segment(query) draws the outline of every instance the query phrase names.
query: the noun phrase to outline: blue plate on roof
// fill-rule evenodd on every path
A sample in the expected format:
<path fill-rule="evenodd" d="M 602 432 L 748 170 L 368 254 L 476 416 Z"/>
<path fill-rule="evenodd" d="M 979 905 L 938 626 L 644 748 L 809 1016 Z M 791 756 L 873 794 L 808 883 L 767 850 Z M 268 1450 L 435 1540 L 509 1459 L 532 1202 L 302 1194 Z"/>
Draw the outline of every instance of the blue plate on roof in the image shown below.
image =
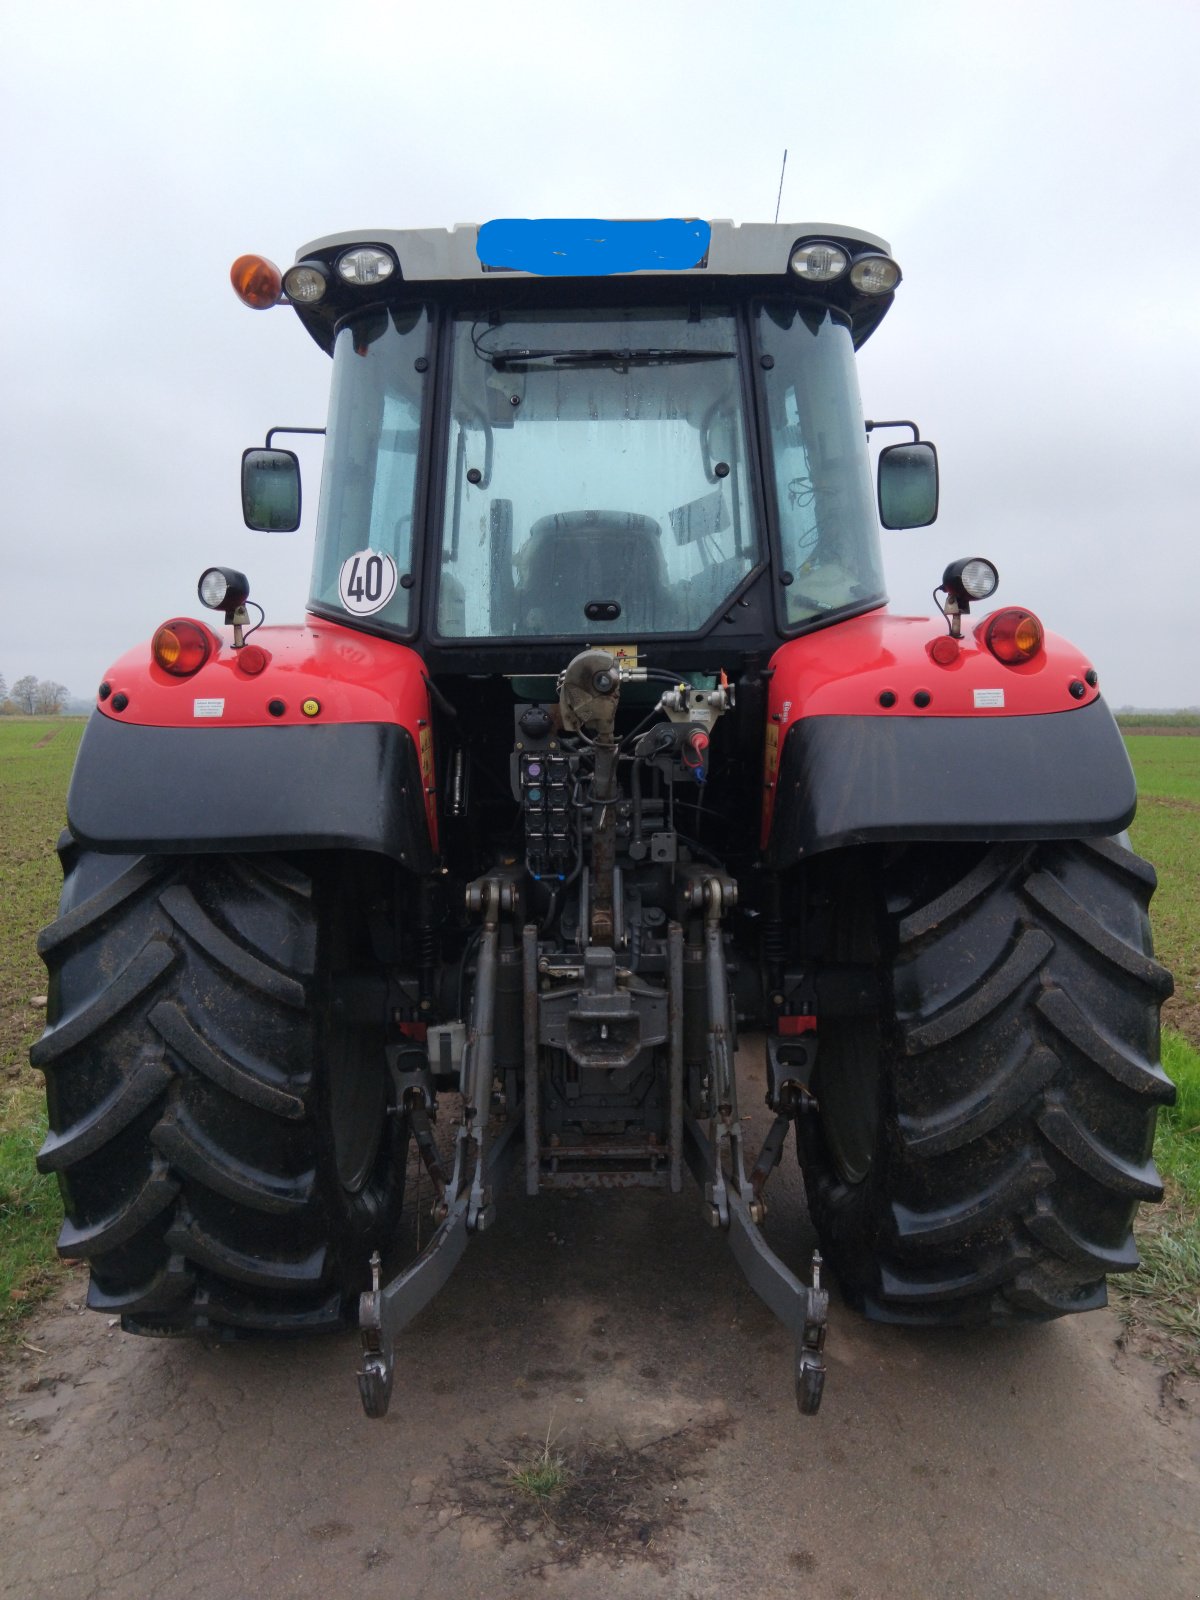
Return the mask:
<path fill-rule="evenodd" d="M 477 242 L 477 255 L 485 269 L 519 271 L 541 275 L 568 276 L 597 276 L 636 271 L 674 271 L 692 269 L 703 262 L 710 245 L 711 229 L 703 220 L 674 218 L 655 220 L 539 219 L 495 219 L 479 226 Z"/>

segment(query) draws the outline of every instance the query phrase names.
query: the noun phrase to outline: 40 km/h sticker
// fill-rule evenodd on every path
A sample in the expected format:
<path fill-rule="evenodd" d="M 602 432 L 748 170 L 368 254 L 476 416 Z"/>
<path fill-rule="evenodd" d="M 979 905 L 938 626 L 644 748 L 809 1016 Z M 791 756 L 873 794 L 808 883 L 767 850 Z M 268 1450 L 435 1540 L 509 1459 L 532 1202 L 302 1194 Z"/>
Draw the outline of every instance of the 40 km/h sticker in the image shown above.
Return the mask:
<path fill-rule="evenodd" d="M 393 598 L 397 585 L 397 567 L 390 554 L 367 549 L 351 554 L 342 564 L 339 574 L 338 592 L 342 603 L 348 611 L 360 616 L 369 615 L 382 609 Z"/>

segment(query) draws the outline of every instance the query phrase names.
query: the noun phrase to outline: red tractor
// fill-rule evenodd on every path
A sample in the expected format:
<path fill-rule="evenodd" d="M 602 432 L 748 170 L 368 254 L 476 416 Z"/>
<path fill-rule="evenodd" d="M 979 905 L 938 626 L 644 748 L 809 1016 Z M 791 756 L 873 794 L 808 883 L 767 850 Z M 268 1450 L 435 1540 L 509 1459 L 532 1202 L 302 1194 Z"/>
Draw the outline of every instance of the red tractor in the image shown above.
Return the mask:
<path fill-rule="evenodd" d="M 1158 1012 L 1171 978 L 1152 959 L 1146 907 L 1156 880 L 1122 836 L 1136 809 L 1125 750 L 1089 660 L 1024 607 L 995 603 L 996 569 L 979 557 L 952 562 L 936 591 L 941 616 L 897 617 L 886 609 L 878 529 L 925 526 L 937 515 L 937 456 L 912 423 L 862 421 L 854 352 L 885 316 L 901 277 L 885 241 L 845 227 L 498 221 L 454 230 L 343 234 L 314 242 L 283 275 L 261 257 L 234 266 L 234 287 L 249 306 L 289 303 L 334 365 L 328 430 L 274 430 L 242 460 L 245 519 L 253 529 L 295 529 L 301 496 L 296 455 L 273 445 L 287 431 L 326 431 L 311 597 L 303 625 L 267 626 L 241 572 L 210 567 L 198 587 L 211 618 L 177 616 L 123 657 L 101 683 L 68 795 L 61 913 L 40 946 L 52 974 L 49 1024 L 32 1060 L 47 1072 L 51 1129 L 39 1165 L 59 1175 L 66 1211 L 60 1250 L 91 1262 L 89 1305 L 146 1334 L 306 1333 L 358 1324 L 364 1349 L 359 1385 L 369 1415 L 383 1415 L 393 1381 L 394 1339 L 448 1275 L 502 1198 L 502 1175 L 518 1152 L 526 1190 L 639 1186 L 678 1191 L 686 1165 L 712 1224 L 794 1337 L 801 1408 L 815 1410 L 823 1384 L 827 1297 L 817 1257 L 805 1283 L 768 1248 L 763 1193 L 793 1125 L 814 1227 L 847 1301 L 867 1315 L 900 1324 L 987 1324 L 1051 1318 L 1104 1303 L 1107 1274 L 1136 1267 L 1133 1212 L 1162 1192 L 1150 1154 L 1157 1106 L 1174 1095 L 1158 1063 Z M 765 1035 L 767 1100 L 774 1119 L 760 1152 L 748 1149 L 739 1107 L 738 1033 Z M 410 1152 L 432 1181 L 436 1228 L 415 1260 L 394 1259 Z M 876 499 L 866 434 L 884 428 L 911 433 L 879 454 Z"/>

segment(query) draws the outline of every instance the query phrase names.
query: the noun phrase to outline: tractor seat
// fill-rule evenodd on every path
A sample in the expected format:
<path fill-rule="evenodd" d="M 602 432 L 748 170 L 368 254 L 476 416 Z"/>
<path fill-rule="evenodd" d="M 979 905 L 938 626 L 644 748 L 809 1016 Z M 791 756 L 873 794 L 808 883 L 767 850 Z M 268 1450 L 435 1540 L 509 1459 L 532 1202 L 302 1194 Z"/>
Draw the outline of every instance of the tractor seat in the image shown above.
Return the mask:
<path fill-rule="evenodd" d="M 576 634 L 593 630 L 597 625 L 584 614 L 589 602 L 618 602 L 621 616 L 607 626 L 622 630 L 647 631 L 670 626 L 672 607 L 658 521 L 638 513 L 603 510 L 579 510 L 548 515 L 534 522 L 527 541 L 514 557 L 519 576 L 514 597 L 519 631 L 549 634 Z"/>

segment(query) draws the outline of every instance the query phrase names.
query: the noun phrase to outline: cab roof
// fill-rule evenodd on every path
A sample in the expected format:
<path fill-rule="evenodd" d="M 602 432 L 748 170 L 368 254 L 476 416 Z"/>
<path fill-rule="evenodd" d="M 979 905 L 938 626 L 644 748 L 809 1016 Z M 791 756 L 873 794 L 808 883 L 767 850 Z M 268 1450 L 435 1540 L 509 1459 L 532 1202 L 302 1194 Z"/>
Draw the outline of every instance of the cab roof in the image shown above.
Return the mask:
<path fill-rule="evenodd" d="M 793 254 L 800 244 L 827 243 L 839 246 L 852 264 L 861 256 L 892 256 L 887 240 L 861 229 L 829 223 L 736 223 L 695 219 L 507 219 L 440 229 L 365 229 L 326 235 L 299 248 L 295 262 L 319 265 L 330 286 L 321 303 L 295 306 L 310 335 L 330 351 L 338 325 L 358 309 L 422 296 L 477 305 L 501 298 L 525 303 L 596 304 L 601 283 L 607 300 L 643 304 L 652 292 L 645 280 L 678 284 L 687 281 L 698 298 L 729 296 L 735 279 L 740 293 L 787 295 L 836 307 L 849 317 L 856 347 L 870 335 L 890 306 L 895 292 L 865 294 L 852 286 L 848 270 L 831 283 L 806 282 L 789 269 Z M 366 247 L 386 252 L 395 263 L 391 276 L 370 286 L 346 282 L 336 264 L 350 252 Z"/>
<path fill-rule="evenodd" d="M 499 270 L 524 276 L 548 276 L 544 271 L 527 271 L 488 259 L 488 239 L 500 242 L 524 232 L 531 244 L 552 248 L 556 234 L 569 249 L 582 237 L 604 229 L 614 236 L 638 230 L 648 253 L 669 225 L 680 222 L 708 247 L 689 267 L 664 267 L 659 261 L 630 269 L 642 275 L 701 276 L 754 276 L 786 273 L 792 250 L 799 240 L 820 239 L 849 246 L 851 256 L 866 251 L 891 255 L 887 241 L 866 231 L 837 224 L 800 223 L 738 224 L 723 219 L 706 223 L 696 219 L 601 221 L 594 219 L 500 219 L 484 224 L 458 224 L 449 229 L 371 230 L 330 234 L 300 248 L 295 260 L 328 259 L 353 246 L 378 243 L 394 253 L 404 280 L 411 282 L 478 281 Z M 555 276 L 627 275 L 618 269 L 584 267 L 578 274 L 556 271 Z"/>

